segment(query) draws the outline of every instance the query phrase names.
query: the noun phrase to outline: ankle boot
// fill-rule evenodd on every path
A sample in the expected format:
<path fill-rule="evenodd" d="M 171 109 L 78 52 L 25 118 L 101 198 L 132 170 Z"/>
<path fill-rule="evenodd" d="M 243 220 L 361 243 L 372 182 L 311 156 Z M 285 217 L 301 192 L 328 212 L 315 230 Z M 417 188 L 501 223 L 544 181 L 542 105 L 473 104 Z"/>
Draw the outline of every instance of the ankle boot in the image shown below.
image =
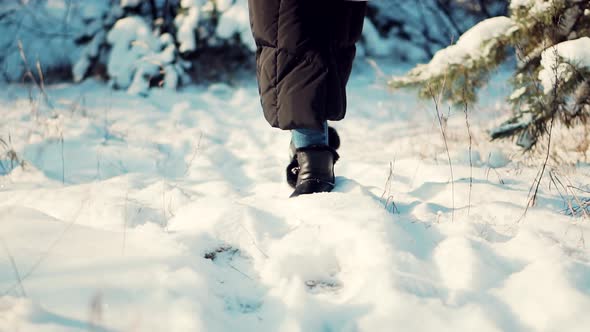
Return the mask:
<path fill-rule="evenodd" d="M 286 175 L 287 183 L 293 188 L 295 188 L 297 181 L 299 169 L 299 164 L 297 158 L 296 152 L 297 150 L 291 141 L 289 149 L 289 158 L 290 162 L 286 169 Z M 340 146 L 340 138 L 338 133 L 334 127 L 328 127 L 328 142 L 330 149 L 337 150 Z"/>
<path fill-rule="evenodd" d="M 334 166 L 339 157 L 336 151 L 328 146 L 312 146 L 303 148 L 296 149 L 296 158 L 299 164 L 299 168 L 295 185 L 295 190 L 290 197 L 296 197 L 300 195 L 332 191 L 335 185 Z"/>

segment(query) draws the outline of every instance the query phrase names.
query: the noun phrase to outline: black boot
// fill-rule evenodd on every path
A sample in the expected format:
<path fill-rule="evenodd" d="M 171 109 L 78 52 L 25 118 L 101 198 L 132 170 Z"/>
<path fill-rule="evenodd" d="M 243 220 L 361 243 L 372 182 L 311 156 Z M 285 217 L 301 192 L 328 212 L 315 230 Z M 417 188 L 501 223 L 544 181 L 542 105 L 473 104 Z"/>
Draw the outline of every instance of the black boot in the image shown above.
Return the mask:
<path fill-rule="evenodd" d="M 295 188 L 297 180 L 299 169 L 299 164 L 297 160 L 296 153 L 296 149 L 292 142 L 290 144 L 290 150 L 289 148 L 290 153 L 289 157 L 290 161 L 286 169 L 286 175 L 287 183 L 288 183 L 290 187 Z"/>
<path fill-rule="evenodd" d="M 296 158 L 299 164 L 299 168 L 294 193 L 289 197 L 296 197 L 300 195 L 332 191 L 335 185 L 334 164 L 338 160 L 339 156 L 335 150 L 328 146 L 312 146 L 303 148 L 296 149 Z"/>
<path fill-rule="evenodd" d="M 299 165 L 296 154 L 296 148 L 291 141 L 289 152 L 290 150 L 289 158 L 290 162 L 286 169 L 286 175 L 287 183 L 293 188 L 295 188 L 298 176 L 299 169 Z M 328 127 L 328 142 L 330 149 L 337 150 L 340 146 L 340 138 L 336 130 L 332 127 Z"/>

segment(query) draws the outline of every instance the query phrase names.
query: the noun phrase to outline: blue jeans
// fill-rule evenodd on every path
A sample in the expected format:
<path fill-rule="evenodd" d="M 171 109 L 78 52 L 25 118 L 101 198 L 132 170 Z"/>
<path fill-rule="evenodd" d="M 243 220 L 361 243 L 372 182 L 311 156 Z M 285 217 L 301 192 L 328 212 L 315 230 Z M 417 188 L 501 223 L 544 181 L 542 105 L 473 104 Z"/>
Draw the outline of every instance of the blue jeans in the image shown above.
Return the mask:
<path fill-rule="evenodd" d="M 324 122 L 323 129 L 319 130 L 315 129 L 297 129 L 291 130 L 292 137 L 292 141 L 296 149 L 310 146 L 315 145 L 328 145 L 328 127 L 327 122 Z"/>

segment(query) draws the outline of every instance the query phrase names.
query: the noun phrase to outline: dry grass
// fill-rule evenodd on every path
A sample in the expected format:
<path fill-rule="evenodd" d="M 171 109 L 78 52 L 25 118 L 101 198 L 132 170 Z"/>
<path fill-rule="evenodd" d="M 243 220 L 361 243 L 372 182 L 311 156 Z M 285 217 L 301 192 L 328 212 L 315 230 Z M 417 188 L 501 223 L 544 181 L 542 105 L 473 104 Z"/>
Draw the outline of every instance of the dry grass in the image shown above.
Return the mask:
<path fill-rule="evenodd" d="M 7 141 L 0 136 L 0 174 L 8 174 L 14 169 L 18 167 L 25 168 L 25 163 L 23 159 L 19 157 L 12 145 L 12 139 L 9 133 Z"/>
<path fill-rule="evenodd" d="M 383 203 L 385 209 L 394 213 L 397 211 L 399 214 L 399 210 L 396 205 L 394 200 L 394 196 L 392 192 L 392 185 L 393 181 L 395 164 L 395 160 L 389 164 L 389 171 L 387 179 L 384 188 L 384 190 L 381 196 L 381 200 Z"/>

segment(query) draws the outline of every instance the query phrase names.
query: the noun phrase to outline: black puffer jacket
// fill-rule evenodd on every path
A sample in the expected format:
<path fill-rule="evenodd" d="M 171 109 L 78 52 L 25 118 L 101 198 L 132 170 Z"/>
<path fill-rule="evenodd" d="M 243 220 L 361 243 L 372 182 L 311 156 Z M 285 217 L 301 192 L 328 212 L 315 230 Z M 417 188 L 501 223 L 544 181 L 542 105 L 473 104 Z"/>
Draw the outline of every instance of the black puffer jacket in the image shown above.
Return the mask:
<path fill-rule="evenodd" d="M 340 0 L 249 0 L 250 18 L 253 33 L 258 47 L 256 56 L 258 85 L 265 117 L 272 126 L 283 129 L 306 128 L 320 128 L 324 120 L 340 120 L 345 116 L 346 108 L 345 86 L 349 78 L 356 49 L 355 45 L 361 35 L 366 6 L 366 2 L 352 2 Z"/>

